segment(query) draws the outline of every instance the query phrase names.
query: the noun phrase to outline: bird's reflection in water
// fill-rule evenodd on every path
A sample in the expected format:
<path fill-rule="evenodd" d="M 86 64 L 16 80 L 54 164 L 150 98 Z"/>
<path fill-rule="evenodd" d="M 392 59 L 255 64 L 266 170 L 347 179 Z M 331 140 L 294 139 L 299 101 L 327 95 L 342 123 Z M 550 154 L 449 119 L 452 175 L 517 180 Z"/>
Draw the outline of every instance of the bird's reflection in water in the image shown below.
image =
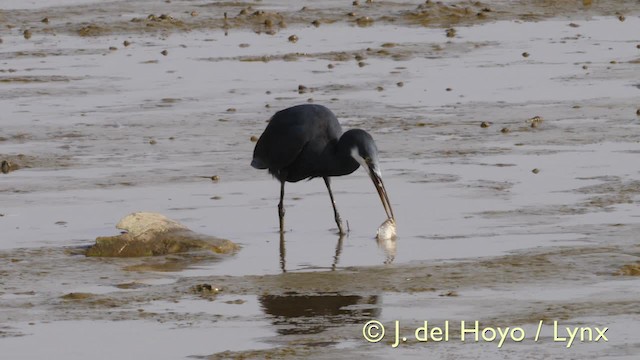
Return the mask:
<path fill-rule="evenodd" d="M 377 244 L 380 249 L 383 250 L 386 256 L 384 264 L 392 264 L 395 259 L 397 251 L 397 241 L 396 237 L 386 238 L 376 237 Z"/>
<path fill-rule="evenodd" d="M 280 232 L 280 248 L 279 246 L 280 254 L 280 267 L 283 273 L 286 272 L 286 246 L 285 241 L 284 232 Z"/>
<path fill-rule="evenodd" d="M 280 235 L 280 267 L 283 273 L 287 272 L 286 267 L 286 249 L 285 234 L 281 232 Z M 341 254 L 343 245 L 344 235 L 340 234 L 336 246 L 335 252 L 332 263 L 331 268 L 332 271 L 336 270 L 337 265 Z"/>
<path fill-rule="evenodd" d="M 272 323 L 278 327 L 278 333 L 283 335 L 300 334 L 316 334 L 324 331 L 329 328 L 346 324 L 362 323 L 369 319 L 378 317 L 380 312 L 378 295 L 343 295 L 331 292 L 311 295 L 305 295 L 297 293 L 288 293 L 284 295 L 265 295 L 258 297 L 265 314 L 273 316 Z M 280 232 L 280 266 L 282 271 L 286 273 L 286 247 L 285 234 Z M 341 235 L 337 241 L 332 263 L 331 270 L 335 270 L 339 262 L 345 236 Z"/>
<path fill-rule="evenodd" d="M 397 251 L 397 237 L 395 236 L 387 238 L 377 236 L 376 241 L 379 248 L 384 251 L 385 255 L 384 265 L 392 264 L 395 259 Z M 342 251 L 344 239 L 345 235 L 339 235 L 336 245 L 335 252 L 330 270 L 335 271 L 339 262 Z M 286 248 L 285 233 L 280 233 L 280 267 L 283 273 L 287 272 L 286 267 Z"/>
<path fill-rule="evenodd" d="M 317 295 L 302 295 L 296 293 L 284 295 L 265 295 L 258 298 L 265 314 L 273 316 L 272 323 L 278 327 L 277 332 L 282 335 L 301 334 L 315 334 L 323 332 L 332 327 L 341 326 L 345 324 L 358 324 L 366 322 L 366 320 L 379 317 L 380 313 L 379 303 L 380 299 L 378 295 L 361 296 L 357 295 L 342 295 L 335 293 L 328 293 Z"/>

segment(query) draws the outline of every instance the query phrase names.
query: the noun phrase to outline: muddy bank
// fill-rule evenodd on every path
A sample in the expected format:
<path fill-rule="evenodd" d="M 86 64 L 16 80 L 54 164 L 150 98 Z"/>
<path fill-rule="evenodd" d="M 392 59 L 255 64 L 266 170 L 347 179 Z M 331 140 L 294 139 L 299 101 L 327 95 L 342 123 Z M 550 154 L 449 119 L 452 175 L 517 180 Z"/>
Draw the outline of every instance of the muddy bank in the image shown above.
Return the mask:
<path fill-rule="evenodd" d="M 60 320 L 84 319 L 104 302 L 103 310 L 115 307 L 133 310 L 129 314 L 136 318 L 135 308 L 155 299 L 177 301 L 195 296 L 214 301 L 217 295 L 287 296 L 292 298 L 310 296 L 339 296 L 388 293 L 413 294 L 427 293 L 442 297 L 458 297 L 469 291 L 484 289 L 490 291 L 495 286 L 521 288 L 541 286 L 547 283 L 559 286 L 576 282 L 584 286 L 588 284 L 617 280 L 637 281 L 632 278 L 637 275 L 638 245 L 622 247 L 615 246 L 563 247 L 521 252 L 503 256 L 453 262 L 435 262 L 379 267 L 347 267 L 337 271 L 294 272 L 275 275 L 233 276 L 201 276 L 179 277 L 181 269 L 217 260 L 212 256 L 183 254 L 157 258 L 113 259 L 79 258 L 82 249 L 72 248 L 65 250 L 47 248 L 1 252 L 0 257 L 4 259 L 2 270 L 5 288 L 2 294 L 10 308 L 49 304 L 48 318 Z M 46 285 L 67 274 L 69 262 L 73 262 L 74 283 L 62 287 L 69 288 L 84 283 L 103 289 L 95 293 L 72 291 L 67 292 L 55 285 Z M 583 313 L 563 314 L 561 318 L 587 316 L 586 311 L 601 311 L 598 316 L 613 315 L 630 310 L 594 305 Z M 80 302 L 73 305 L 74 313 L 68 313 L 66 306 L 58 308 L 57 298 Z M 112 312 L 93 312 L 92 319 L 111 319 Z M 177 280 L 166 284 L 153 284 L 153 278 L 162 279 L 168 276 Z M 8 300 L 7 295 L 29 295 Z M 561 315 L 549 313 L 544 317 L 553 318 Z M 127 315 L 126 311 L 117 314 L 118 318 Z M 166 267 L 148 265 L 165 263 Z M 6 313 L 5 316 L 28 316 Z M 101 279 L 99 273 L 110 274 Z M 589 304 L 594 299 L 584 299 Z"/>
<path fill-rule="evenodd" d="M 329 105 L 348 126 L 363 127 L 384 136 L 381 146 L 388 157 L 411 158 L 469 157 L 519 151 L 516 145 L 571 145 L 597 143 L 605 130 L 609 141 L 628 141 L 633 137 L 627 126 L 637 118 L 632 82 L 638 45 L 631 31 L 637 19 L 633 1 L 591 2 L 570 1 L 500 2 L 472 2 L 376 2 L 340 7 L 300 4 L 300 8 L 272 2 L 248 5 L 244 3 L 117 2 L 21 10 L 5 9 L 2 20 L 5 24 L 0 81 L 8 86 L 4 105 L 16 120 L 0 129 L 1 156 L 19 167 L 91 169 L 98 160 L 111 170 L 105 176 L 72 185 L 76 187 L 116 187 L 196 180 L 224 173 L 224 180 L 244 180 L 250 178 L 237 165 L 238 155 L 251 152 L 251 139 L 276 109 L 295 103 L 315 101 Z M 449 148 L 427 145 L 407 151 L 407 136 L 425 139 L 448 139 Z M 514 25 L 539 40 L 524 42 L 495 35 Z M 593 92 L 594 82 L 602 85 L 625 82 L 626 94 L 608 98 L 607 85 Z M 496 147 L 467 146 L 468 138 L 507 143 Z M 534 129 L 526 121 L 536 115 L 548 120 Z M 225 139 L 209 139 L 211 121 Z M 523 75 L 537 72 L 550 74 L 546 82 Z M 210 157 L 200 156 L 212 151 L 219 157 L 215 167 L 208 167 Z M 17 188 L 11 184 L 0 191 L 32 191 L 38 187 Z M 288 67 L 305 76 L 279 77 Z M 497 96 L 487 97 L 482 84 L 491 84 Z M 447 37 L 443 27 L 459 26 L 454 37 Z M 359 27 L 356 20 L 363 17 L 373 20 L 365 27 Z M 555 20 L 542 27 L 534 23 L 553 16 Z M 610 40 L 606 28 L 619 39 L 605 47 Z M 606 16 L 606 21 L 588 22 L 594 16 Z M 143 176 L 124 170 L 129 166 L 136 167 Z M 224 36 L 224 11 L 228 30 L 236 33 Z M 149 170 L 149 160 L 164 165 Z M 31 39 L 24 39 L 23 30 L 29 27 Z M 265 35 L 269 23 L 277 33 Z M 191 125 L 177 130 L 176 121 Z M 415 17 L 430 19 L 419 26 Z M 137 92 L 142 86 L 159 91 Z M 287 40 L 292 34 L 298 37 L 296 44 Z M 346 34 L 340 39 L 330 40 L 337 33 Z M 514 78 L 514 84 L 503 83 L 506 78 Z M 62 111 L 52 114 L 51 106 Z M 177 117 L 164 110 L 177 111 Z M 10 161 L 20 155 L 23 161 Z M 492 125 L 481 129 L 482 122 Z"/>
<path fill-rule="evenodd" d="M 342 23 L 365 27 L 380 24 L 411 25 L 438 27 L 465 26 L 500 20 L 512 20 L 535 21 L 553 17 L 576 19 L 594 16 L 615 16 L 621 19 L 637 10 L 635 2 L 630 0 L 617 0 L 608 2 L 594 1 L 524 1 L 518 2 L 498 1 L 486 2 L 474 1 L 420 2 L 398 1 L 391 2 L 365 1 L 350 4 L 346 1 L 341 8 L 312 2 L 299 2 L 294 6 L 276 1 L 257 3 L 235 2 L 129 2 L 117 1 L 105 3 L 99 2 L 88 5 L 60 6 L 29 10 L 12 9 L 4 10 L 0 22 L 10 29 L 30 31 L 29 40 L 33 35 L 70 34 L 81 36 L 99 36 L 121 34 L 169 34 L 173 32 L 200 30 L 221 30 L 226 32 L 241 29 L 249 29 L 255 32 L 272 35 L 291 27 L 310 26 L 318 27 Z"/>
<path fill-rule="evenodd" d="M 201 327 L 208 323 L 223 323 L 237 319 L 238 315 L 226 314 L 220 306 L 252 307 L 254 300 L 260 304 L 260 309 L 243 311 L 242 321 L 266 317 L 271 321 L 277 335 L 270 340 L 280 345 L 273 349 L 225 352 L 205 357 L 214 359 L 231 357 L 258 358 L 271 355 L 292 358 L 318 355 L 316 344 L 324 342 L 322 353 L 330 351 L 338 338 L 359 342 L 362 324 L 369 319 L 389 319 L 384 314 L 389 305 L 397 306 L 398 296 L 413 303 L 426 303 L 444 313 L 429 316 L 430 321 L 465 319 L 480 311 L 483 326 L 528 326 L 541 321 L 567 321 L 583 318 L 609 325 L 617 316 L 638 316 L 636 292 L 630 290 L 638 280 L 616 272 L 620 265 L 638 259 L 638 246 L 599 246 L 550 248 L 476 260 L 367 268 L 350 267 L 339 271 L 290 273 L 279 275 L 234 277 L 226 276 L 184 277 L 167 275 L 138 268 L 133 272 L 128 269 L 135 263 L 144 264 L 147 260 L 115 260 L 103 261 L 93 258 L 80 259 L 58 249 L 36 249 L 1 253 L 4 290 L 0 295 L 3 300 L 2 323 L 75 321 L 79 320 L 106 321 L 143 321 Z M 409 334 L 420 311 L 408 307 L 394 316 L 405 324 L 400 330 Z M 621 281 L 626 290 L 614 295 L 603 289 L 604 284 Z M 9 326 L 0 333 L 5 338 L 27 335 Z M 71 262 L 74 275 L 73 284 L 55 285 L 57 279 L 68 277 Z M 380 350 L 364 343 L 348 349 L 356 353 Z M 173 257 L 175 261 L 191 266 L 207 260 Z M 527 289 L 537 289 L 540 293 L 524 298 L 517 294 Z M 549 293 L 575 294 L 565 300 L 555 299 Z M 23 310 L 32 308 L 46 310 L 46 314 L 37 314 Z M 79 285 L 95 291 L 77 291 Z M 161 311 L 177 305 L 179 311 Z M 620 329 L 611 329 L 614 335 L 621 337 Z M 198 310 L 204 305 L 213 307 L 207 311 Z M 384 343 L 388 347 L 394 342 L 389 337 Z M 448 344 L 445 348 L 454 349 L 460 345 Z M 505 306 L 488 307 L 489 302 Z M 544 349 L 552 345 L 544 339 Z M 439 345 L 434 351 L 444 351 Z"/>
<path fill-rule="evenodd" d="M 14 154 L 0 154 L 0 171 L 4 174 L 21 169 L 32 168 L 62 168 L 72 166 L 72 160 L 68 157 L 38 157 L 22 154 L 12 155 Z"/>

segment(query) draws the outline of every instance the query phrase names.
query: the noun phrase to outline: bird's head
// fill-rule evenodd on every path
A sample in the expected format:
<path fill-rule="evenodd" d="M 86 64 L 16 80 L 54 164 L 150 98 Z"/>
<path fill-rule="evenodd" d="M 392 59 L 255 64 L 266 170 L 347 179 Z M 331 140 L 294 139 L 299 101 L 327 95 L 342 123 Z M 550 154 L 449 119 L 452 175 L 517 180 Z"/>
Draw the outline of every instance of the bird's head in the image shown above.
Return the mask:
<path fill-rule="evenodd" d="M 378 151 L 376 144 L 370 134 L 363 130 L 357 129 L 353 129 L 346 132 L 343 136 L 347 136 L 351 142 L 350 156 L 363 167 L 373 182 L 379 195 L 386 213 L 389 219 L 395 219 L 386 190 L 382 181 L 381 169 L 379 164 Z"/>

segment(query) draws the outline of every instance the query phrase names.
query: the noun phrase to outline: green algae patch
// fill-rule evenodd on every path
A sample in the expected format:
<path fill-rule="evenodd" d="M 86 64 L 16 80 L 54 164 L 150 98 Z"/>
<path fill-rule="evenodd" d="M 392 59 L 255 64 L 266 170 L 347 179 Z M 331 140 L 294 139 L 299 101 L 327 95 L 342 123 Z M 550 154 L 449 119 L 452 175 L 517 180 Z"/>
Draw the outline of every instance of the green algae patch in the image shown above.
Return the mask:
<path fill-rule="evenodd" d="M 125 231 L 121 234 L 116 236 L 98 237 L 95 244 L 87 249 L 86 256 L 97 257 L 136 257 L 157 256 L 206 250 L 218 254 L 227 254 L 238 250 L 239 246 L 229 240 L 219 238 L 194 232 L 183 225 L 160 214 L 147 212 L 139 212 L 128 215 L 115 226 L 120 229 Z"/>

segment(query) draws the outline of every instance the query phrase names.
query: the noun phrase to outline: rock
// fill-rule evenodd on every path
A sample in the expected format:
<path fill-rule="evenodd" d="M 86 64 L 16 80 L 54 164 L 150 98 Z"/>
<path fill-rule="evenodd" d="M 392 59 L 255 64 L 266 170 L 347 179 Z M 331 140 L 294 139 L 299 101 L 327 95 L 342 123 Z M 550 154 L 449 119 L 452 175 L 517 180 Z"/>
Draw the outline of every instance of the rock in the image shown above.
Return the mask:
<path fill-rule="evenodd" d="M 22 167 L 18 164 L 9 160 L 2 160 L 0 163 L 0 172 L 4 174 L 7 174 L 13 171 L 15 171 L 21 168 Z M 23 156 L 19 154 L 17 158 L 21 158 Z"/>
<path fill-rule="evenodd" d="M 108 29 L 93 24 L 89 24 L 89 25 L 83 27 L 77 30 L 79 36 L 85 37 L 92 36 L 98 36 L 104 34 L 108 32 Z"/>
<path fill-rule="evenodd" d="M 368 16 L 364 16 L 356 19 L 356 24 L 361 27 L 367 27 L 372 25 L 374 21 L 373 19 Z"/>
<path fill-rule="evenodd" d="M 158 213 L 144 212 L 137 212 L 124 217 L 115 227 L 124 231 L 121 235 L 96 238 L 96 244 L 90 247 L 86 252 L 86 256 L 107 257 L 129 257 L 154 256 L 202 250 L 208 250 L 214 253 L 223 254 L 230 253 L 240 248 L 236 244 L 228 240 L 194 232 L 183 225 Z"/>
<path fill-rule="evenodd" d="M 123 230 L 133 237 L 142 241 L 147 241 L 151 240 L 148 236 L 151 234 L 176 230 L 188 230 L 185 226 L 158 213 L 144 212 L 139 212 L 128 215 L 117 223 L 116 228 Z"/>
<path fill-rule="evenodd" d="M 73 292 L 65 295 L 61 296 L 61 299 L 68 300 L 83 300 L 88 299 L 94 297 L 94 295 L 95 294 L 78 292 L 74 293 Z"/>
<path fill-rule="evenodd" d="M 12 167 L 10 162 L 6 160 L 3 160 L 0 165 L 0 172 L 4 173 L 2 174 L 7 174 L 11 171 L 11 167 Z"/>
<path fill-rule="evenodd" d="M 204 283 L 202 284 L 198 284 L 191 287 L 191 292 L 197 294 L 216 294 L 220 292 L 221 290 L 220 288 L 214 287 L 210 284 Z"/>
<path fill-rule="evenodd" d="M 534 116 L 526 121 L 528 123 L 530 123 L 530 125 L 532 128 L 536 128 L 540 126 L 544 120 L 542 117 L 538 116 Z"/>

